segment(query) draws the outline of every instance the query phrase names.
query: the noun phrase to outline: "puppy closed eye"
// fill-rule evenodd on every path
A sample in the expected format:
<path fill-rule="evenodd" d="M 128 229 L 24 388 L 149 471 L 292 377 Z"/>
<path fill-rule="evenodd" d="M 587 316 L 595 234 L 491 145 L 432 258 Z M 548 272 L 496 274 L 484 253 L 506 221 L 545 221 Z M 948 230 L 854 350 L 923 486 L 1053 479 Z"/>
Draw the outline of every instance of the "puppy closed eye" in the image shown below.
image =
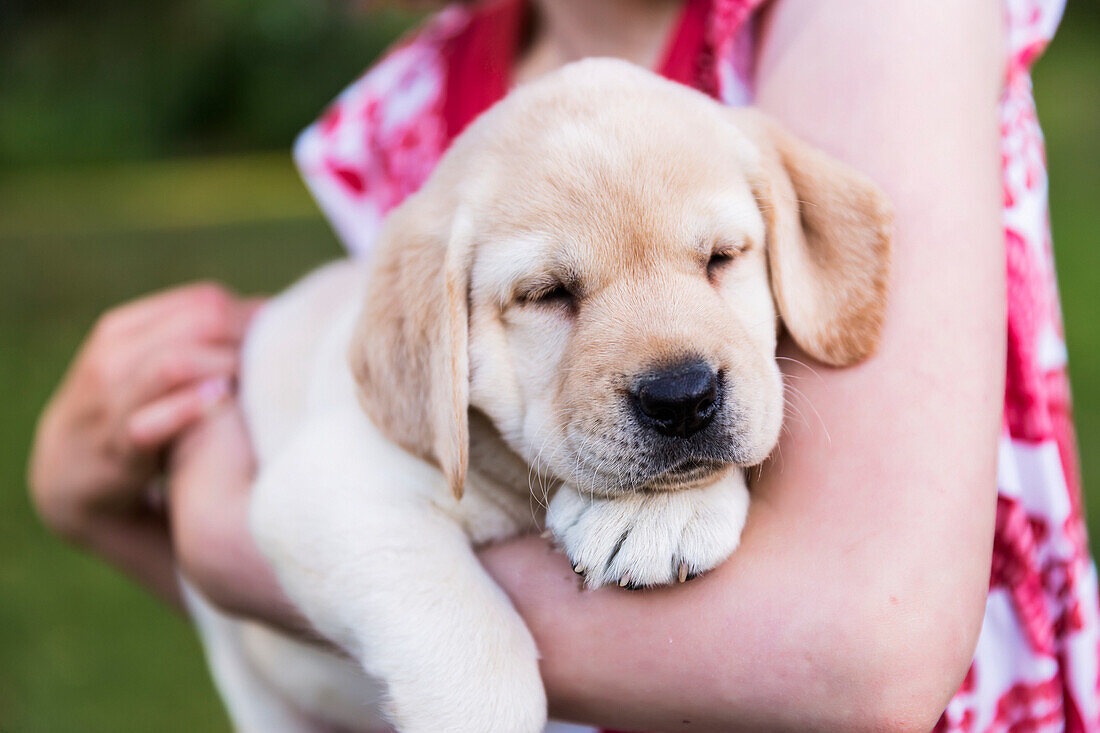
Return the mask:
<path fill-rule="evenodd" d="M 725 244 L 714 249 L 711 254 L 706 264 L 707 279 L 714 280 L 743 252 L 743 247 L 730 244 Z"/>
<path fill-rule="evenodd" d="M 520 293 L 516 298 L 521 305 L 550 308 L 566 309 L 571 312 L 576 308 L 576 298 L 572 291 L 565 285 L 559 282 L 549 282 L 537 285 Z"/>

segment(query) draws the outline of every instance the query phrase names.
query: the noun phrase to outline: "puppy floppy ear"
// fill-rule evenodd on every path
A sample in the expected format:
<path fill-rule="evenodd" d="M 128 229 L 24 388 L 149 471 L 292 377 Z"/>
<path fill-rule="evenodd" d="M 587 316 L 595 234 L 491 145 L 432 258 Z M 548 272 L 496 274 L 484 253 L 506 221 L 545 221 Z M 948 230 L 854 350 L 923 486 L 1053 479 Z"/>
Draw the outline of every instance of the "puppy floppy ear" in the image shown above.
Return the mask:
<path fill-rule="evenodd" d="M 467 296 L 470 250 L 470 229 L 466 218 L 428 189 L 420 191 L 391 213 L 381 235 L 368 283 L 367 298 L 350 347 L 350 364 L 359 388 L 360 401 L 369 416 L 388 437 L 408 451 L 436 465 L 442 471 L 456 499 L 462 497 L 468 461 L 468 319 Z"/>
<path fill-rule="evenodd" d="M 867 177 L 796 138 L 764 114 L 752 109 L 732 110 L 737 124 L 756 144 L 760 154 L 760 170 L 751 182 L 766 222 L 768 257 L 772 289 L 784 325 L 795 342 L 812 357 L 831 366 L 847 366 L 866 358 L 877 348 L 885 312 L 893 222 L 892 208 L 882 191 Z"/>

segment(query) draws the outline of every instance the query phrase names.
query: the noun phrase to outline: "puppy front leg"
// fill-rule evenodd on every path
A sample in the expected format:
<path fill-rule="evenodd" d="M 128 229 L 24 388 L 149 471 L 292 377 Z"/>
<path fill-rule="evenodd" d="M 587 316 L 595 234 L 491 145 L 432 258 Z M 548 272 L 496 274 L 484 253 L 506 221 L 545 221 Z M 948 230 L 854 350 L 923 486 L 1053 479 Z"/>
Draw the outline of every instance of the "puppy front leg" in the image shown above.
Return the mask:
<path fill-rule="evenodd" d="M 612 584 L 634 588 L 680 582 L 713 568 L 726 559 L 737 547 L 747 514 L 749 495 L 742 470 L 734 469 L 711 486 L 674 491 L 640 492 L 611 497 L 586 496 L 569 486 L 562 486 L 551 501 L 547 517 L 547 525 L 578 572 L 592 588 Z"/>
<path fill-rule="evenodd" d="M 534 733 L 545 725 L 546 705 L 533 639 L 508 599 L 483 570 L 460 526 L 433 499 L 447 494 L 441 475 L 382 439 L 364 415 L 354 408 L 312 419 L 286 452 L 261 473 L 252 500 L 252 527 L 258 543 L 271 562 L 285 590 L 318 631 L 354 656 L 387 689 L 386 715 L 399 730 L 407 732 Z"/>

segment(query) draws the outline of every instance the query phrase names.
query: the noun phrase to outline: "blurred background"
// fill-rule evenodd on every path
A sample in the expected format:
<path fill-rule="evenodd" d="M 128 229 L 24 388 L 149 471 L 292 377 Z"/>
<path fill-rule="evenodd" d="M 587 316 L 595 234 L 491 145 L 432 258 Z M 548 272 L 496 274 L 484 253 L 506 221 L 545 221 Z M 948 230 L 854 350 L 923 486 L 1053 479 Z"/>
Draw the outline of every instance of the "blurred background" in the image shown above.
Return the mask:
<path fill-rule="evenodd" d="M 291 167 L 288 149 L 295 135 L 417 17 L 394 9 L 366 10 L 338 0 L 17 0 L 0 0 L 0 406 L 0 733 L 31 731 L 228 731 L 228 724 L 206 674 L 191 626 L 108 568 L 55 541 L 38 525 L 26 498 L 24 470 L 36 416 L 95 316 L 114 303 L 181 281 L 214 277 L 244 292 L 275 292 L 317 262 L 339 255 L 340 248 Z M 1048 137 L 1054 239 L 1060 274 L 1093 551 L 1100 545 L 1100 357 L 1100 7 L 1092 0 L 1070 0 L 1060 32 L 1034 73 L 1040 116 Z"/>

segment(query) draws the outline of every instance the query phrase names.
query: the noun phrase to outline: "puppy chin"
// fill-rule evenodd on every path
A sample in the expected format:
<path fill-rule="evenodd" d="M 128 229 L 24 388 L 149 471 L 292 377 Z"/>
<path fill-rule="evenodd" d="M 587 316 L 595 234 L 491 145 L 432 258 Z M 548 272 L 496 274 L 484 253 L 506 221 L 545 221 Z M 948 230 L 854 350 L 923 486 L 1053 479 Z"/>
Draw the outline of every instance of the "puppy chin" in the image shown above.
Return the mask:
<path fill-rule="evenodd" d="M 735 465 L 729 463 L 711 460 L 688 460 L 670 470 L 661 473 L 643 484 L 638 490 L 646 492 L 671 492 L 699 488 L 715 484 L 732 471 L 739 470 Z"/>
<path fill-rule="evenodd" d="M 706 487 L 718 483 L 734 471 L 741 470 L 735 464 L 708 459 L 684 461 L 669 469 L 648 476 L 625 472 L 620 475 L 615 475 L 604 472 L 592 474 L 582 470 L 566 481 L 582 494 L 600 498 L 611 498 L 628 495 L 650 493 L 666 493 Z"/>

